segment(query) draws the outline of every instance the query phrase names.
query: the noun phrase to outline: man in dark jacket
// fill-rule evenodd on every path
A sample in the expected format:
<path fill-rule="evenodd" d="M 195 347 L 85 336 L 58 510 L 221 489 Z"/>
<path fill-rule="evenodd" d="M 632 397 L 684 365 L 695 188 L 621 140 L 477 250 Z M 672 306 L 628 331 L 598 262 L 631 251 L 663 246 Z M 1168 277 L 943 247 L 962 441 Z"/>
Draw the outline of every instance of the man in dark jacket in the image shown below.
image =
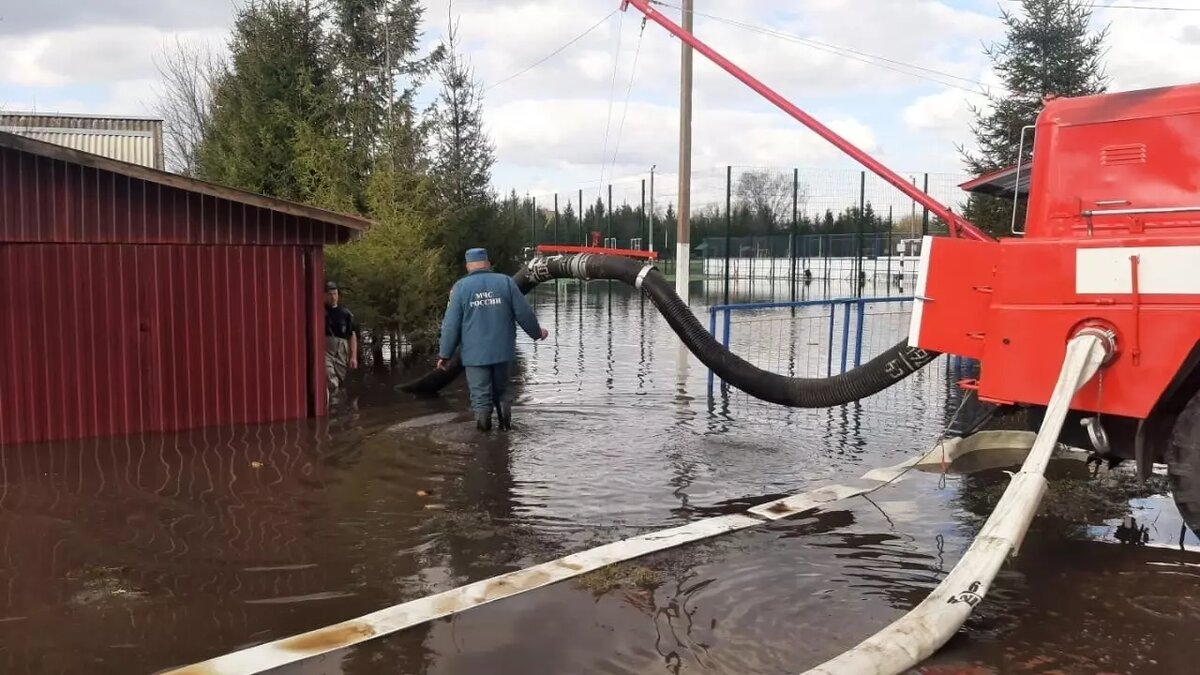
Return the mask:
<path fill-rule="evenodd" d="M 328 281 L 325 288 L 325 301 L 326 313 L 325 322 L 327 395 L 330 399 L 345 383 L 349 371 L 358 368 L 358 327 L 350 310 L 340 304 L 340 289 L 334 281 Z"/>
<path fill-rule="evenodd" d="M 479 430 L 491 430 L 491 409 L 496 407 L 500 429 L 511 429 L 511 399 L 508 387 L 512 363 L 515 358 L 515 333 L 517 324 L 534 340 L 548 338 L 548 331 L 540 326 L 528 302 L 511 277 L 491 271 L 486 250 L 475 248 L 467 251 L 465 257 L 468 274 L 456 282 L 452 288 L 441 330 L 438 367 L 442 368 L 459 346 L 470 390 L 471 404 Z"/>

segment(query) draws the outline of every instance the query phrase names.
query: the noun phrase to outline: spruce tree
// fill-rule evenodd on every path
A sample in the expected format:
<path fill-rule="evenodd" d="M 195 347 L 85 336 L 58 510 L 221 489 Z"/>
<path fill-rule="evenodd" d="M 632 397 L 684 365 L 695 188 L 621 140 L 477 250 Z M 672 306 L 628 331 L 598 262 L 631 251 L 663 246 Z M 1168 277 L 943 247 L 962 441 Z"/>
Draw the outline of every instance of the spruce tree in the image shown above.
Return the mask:
<path fill-rule="evenodd" d="M 425 169 L 426 129 L 414 102 L 415 94 L 441 56 L 441 47 L 421 56 L 418 43 L 424 10 L 419 0 L 328 0 L 332 29 L 330 41 L 341 98 L 342 112 L 339 129 L 349 148 L 349 171 L 359 189 L 356 199 L 362 206 L 366 199 L 365 191 L 370 175 L 378 162 L 386 161 L 391 172 L 416 172 Z"/>
<path fill-rule="evenodd" d="M 1047 96 L 1064 97 L 1104 93 L 1108 83 L 1102 61 L 1107 27 L 1095 33 L 1089 29 L 1092 3 L 1079 0 L 1021 0 L 1019 11 L 1001 10 L 1007 32 L 1004 41 L 984 49 L 1003 84 L 1004 94 L 990 95 L 987 107 L 971 109 L 976 119 L 972 127 L 979 152 L 959 150 L 970 172 L 979 175 L 1017 164 L 1022 127 L 1033 125 Z M 1009 233 L 1013 206 L 1012 201 L 981 195 L 971 195 L 963 216 L 990 233 L 1001 236 Z M 1020 160 L 1027 161 L 1031 154 L 1032 134 L 1027 132 Z M 1021 200 L 1017 218 L 1022 223 L 1025 202 Z"/>
<path fill-rule="evenodd" d="M 448 204 L 463 205 L 474 205 L 492 200 L 490 186 L 491 170 L 494 164 L 494 152 L 492 144 L 484 129 L 482 112 L 482 89 L 474 79 L 473 71 L 465 57 L 458 52 L 457 25 L 450 25 L 446 44 L 446 55 L 438 68 L 441 87 L 433 118 L 435 126 L 436 154 L 433 167 L 443 198 Z"/>
<path fill-rule="evenodd" d="M 463 250 L 480 245 L 488 249 L 493 263 L 499 270 L 512 271 L 521 251 L 521 232 L 502 213 L 490 186 L 492 168 L 495 162 L 493 146 L 484 128 L 481 86 L 475 81 L 473 70 L 467 60 L 459 51 L 456 21 L 452 21 L 444 45 L 444 55 L 436 69 L 441 88 L 432 115 L 434 150 L 432 175 L 443 210 L 440 242 L 449 265 L 460 266 Z"/>
<path fill-rule="evenodd" d="M 238 13 L 230 43 L 230 69 L 215 83 L 210 124 L 196 151 L 197 173 L 205 179 L 285 199 L 337 206 L 345 202 L 341 194 L 346 182 L 339 156 L 344 146 L 334 133 L 338 110 L 332 64 L 325 49 L 324 14 L 310 2 L 298 3 L 281 0 L 266 0 L 248 5 Z"/>

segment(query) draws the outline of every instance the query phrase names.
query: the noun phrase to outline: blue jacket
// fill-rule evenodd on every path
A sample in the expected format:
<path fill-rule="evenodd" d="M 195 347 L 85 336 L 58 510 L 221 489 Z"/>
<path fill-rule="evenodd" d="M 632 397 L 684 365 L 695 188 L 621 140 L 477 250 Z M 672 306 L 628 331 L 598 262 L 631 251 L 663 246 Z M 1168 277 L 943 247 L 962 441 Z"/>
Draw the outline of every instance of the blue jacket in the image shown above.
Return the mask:
<path fill-rule="evenodd" d="M 466 366 L 484 366 L 512 361 L 515 357 L 515 330 L 517 323 L 533 339 L 540 339 L 541 327 L 529 304 L 511 277 L 488 270 L 477 270 L 458 280 L 453 286 L 442 325 L 439 352 L 440 358 L 449 359 L 457 347 L 462 346 L 462 363 Z"/>

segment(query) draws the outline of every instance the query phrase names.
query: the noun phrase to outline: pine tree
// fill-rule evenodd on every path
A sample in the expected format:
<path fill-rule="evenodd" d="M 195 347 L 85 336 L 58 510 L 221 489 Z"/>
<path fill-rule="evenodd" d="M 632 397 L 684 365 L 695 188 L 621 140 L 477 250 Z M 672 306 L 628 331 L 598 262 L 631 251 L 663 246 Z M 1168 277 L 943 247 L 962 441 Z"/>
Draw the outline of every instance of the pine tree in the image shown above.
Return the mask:
<path fill-rule="evenodd" d="M 1109 83 L 1102 63 L 1107 27 L 1093 34 L 1089 29 L 1092 4 L 1081 0 L 1022 0 L 1020 12 L 1001 11 L 1006 30 L 1005 41 L 984 49 L 1004 85 L 1005 95 L 990 95 L 987 108 L 973 108 L 975 122 L 972 128 L 979 150 L 974 153 L 959 149 L 971 173 L 981 174 L 1016 165 L 1022 127 L 1033 125 L 1046 96 L 1066 97 L 1102 93 Z M 962 215 L 993 235 L 1009 234 L 1013 205 L 1009 200 L 972 194 Z M 1032 146 L 1032 135 L 1027 132 L 1021 160 L 1029 160 Z M 1023 220 L 1023 201 L 1017 219 Z"/>

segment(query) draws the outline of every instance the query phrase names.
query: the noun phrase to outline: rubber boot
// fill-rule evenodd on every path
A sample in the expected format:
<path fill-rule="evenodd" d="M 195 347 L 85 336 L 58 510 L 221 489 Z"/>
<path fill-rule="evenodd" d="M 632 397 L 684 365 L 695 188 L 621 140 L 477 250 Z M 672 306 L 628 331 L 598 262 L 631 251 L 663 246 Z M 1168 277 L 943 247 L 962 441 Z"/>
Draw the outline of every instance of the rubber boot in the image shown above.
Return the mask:
<path fill-rule="evenodd" d="M 490 411 L 486 413 L 476 413 L 475 420 L 476 418 L 477 429 L 482 432 L 489 432 L 492 427 L 491 415 Z"/>
<path fill-rule="evenodd" d="M 510 431 L 512 428 L 512 408 L 511 403 L 505 402 L 501 402 L 497 407 L 499 427 L 501 431 Z"/>

